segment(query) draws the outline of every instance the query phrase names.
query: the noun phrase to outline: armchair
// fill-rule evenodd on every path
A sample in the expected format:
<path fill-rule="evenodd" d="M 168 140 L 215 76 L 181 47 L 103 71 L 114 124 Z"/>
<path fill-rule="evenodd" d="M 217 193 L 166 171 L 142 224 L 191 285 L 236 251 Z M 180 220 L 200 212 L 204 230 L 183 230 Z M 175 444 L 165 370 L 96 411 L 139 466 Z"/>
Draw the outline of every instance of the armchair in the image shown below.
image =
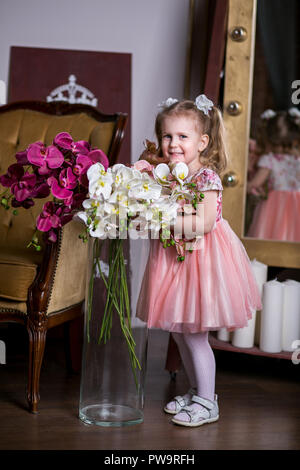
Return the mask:
<path fill-rule="evenodd" d="M 40 374 L 43 358 L 47 332 L 50 328 L 73 320 L 82 314 L 82 305 L 85 295 L 85 270 L 87 255 L 87 246 L 77 237 L 82 231 L 82 226 L 79 222 L 71 221 L 60 230 L 57 242 L 44 245 L 40 253 L 26 247 L 35 231 L 35 220 L 45 201 L 40 199 L 31 209 L 18 209 L 19 214 L 14 217 L 10 211 L 1 210 L 0 215 L 0 322 L 17 322 L 23 324 L 27 329 L 29 337 L 29 364 L 27 394 L 29 410 L 34 413 L 38 412 Z M 64 131 L 69 132 L 75 140 L 88 140 L 93 147 L 101 148 L 107 155 L 112 166 L 116 162 L 123 138 L 127 115 L 120 113 L 106 115 L 88 105 L 76 104 L 72 105 L 65 102 L 53 102 L 49 103 L 29 101 L 13 103 L 0 107 L 0 174 L 4 173 L 10 164 L 15 163 L 14 156 L 16 152 L 23 150 L 32 142 L 42 141 L 48 146 L 57 133 Z"/>

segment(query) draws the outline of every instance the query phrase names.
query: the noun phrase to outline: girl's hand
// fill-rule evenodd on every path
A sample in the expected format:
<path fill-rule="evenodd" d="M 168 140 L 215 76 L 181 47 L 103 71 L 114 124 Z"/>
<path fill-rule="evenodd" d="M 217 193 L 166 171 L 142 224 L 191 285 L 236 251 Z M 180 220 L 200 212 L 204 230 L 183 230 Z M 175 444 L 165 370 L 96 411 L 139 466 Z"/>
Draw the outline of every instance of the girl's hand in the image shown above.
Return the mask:
<path fill-rule="evenodd" d="M 247 193 L 256 196 L 261 196 L 265 195 L 265 191 L 263 187 L 254 186 L 253 184 L 249 183 L 248 182 L 247 189 Z"/>
<path fill-rule="evenodd" d="M 255 175 L 249 183 L 248 181 L 247 188 L 247 193 L 256 195 L 260 195 L 264 193 L 263 187 L 262 187 L 265 181 L 266 181 L 270 174 L 270 169 L 262 167 L 260 168 L 259 168 Z"/>

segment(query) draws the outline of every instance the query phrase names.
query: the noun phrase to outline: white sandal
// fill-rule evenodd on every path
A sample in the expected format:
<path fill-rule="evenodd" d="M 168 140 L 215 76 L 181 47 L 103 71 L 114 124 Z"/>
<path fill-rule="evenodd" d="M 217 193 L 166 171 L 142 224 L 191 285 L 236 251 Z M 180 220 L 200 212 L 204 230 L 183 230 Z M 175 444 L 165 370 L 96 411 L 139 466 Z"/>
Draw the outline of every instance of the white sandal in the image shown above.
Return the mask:
<path fill-rule="evenodd" d="M 178 395 L 170 402 L 163 408 L 166 413 L 175 415 L 179 413 L 183 408 L 191 404 L 191 400 L 195 393 L 196 389 L 192 388 L 185 394 L 190 396 L 189 397 L 183 396 Z M 168 405 L 172 403 L 175 403 L 175 408 L 173 409 L 168 408 Z"/>
<path fill-rule="evenodd" d="M 196 427 L 207 423 L 216 422 L 219 418 L 218 397 L 216 394 L 214 397 L 214 401 L 213 401 L 194 395 L 191 400 L 191 403 L 196 403 L 200 404 L 205 408 L 199 409 L 195 409 L 190 406 L 186 406 L 181 409 L 180 413 L 185 412 L 188 416 L 190 421 L 184 421 L 175 417 L 171 420 L 176 424 L 188 427 Z"/>

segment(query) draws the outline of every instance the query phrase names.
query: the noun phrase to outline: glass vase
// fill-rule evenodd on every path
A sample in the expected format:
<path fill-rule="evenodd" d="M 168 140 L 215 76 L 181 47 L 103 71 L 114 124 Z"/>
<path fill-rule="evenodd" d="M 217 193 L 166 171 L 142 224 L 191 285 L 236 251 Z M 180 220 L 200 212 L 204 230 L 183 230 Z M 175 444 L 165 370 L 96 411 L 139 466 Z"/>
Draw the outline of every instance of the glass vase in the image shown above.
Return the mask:
<path fill-rule="evenodd" d="M 135 297 L 139 288 L 139 284 L 147 257 L 143 245 L 143 240 L 98 239 L 89 238 L 89 256 L 86 292 L 84 337 L 81 376 L 80 391 L 79 417 L 84 423 L 102 426 L 125 426 L 143 422 L 144 390 L 146 367 L 147 343 L 147 327 L 145 323 L 135 317 Z"/>

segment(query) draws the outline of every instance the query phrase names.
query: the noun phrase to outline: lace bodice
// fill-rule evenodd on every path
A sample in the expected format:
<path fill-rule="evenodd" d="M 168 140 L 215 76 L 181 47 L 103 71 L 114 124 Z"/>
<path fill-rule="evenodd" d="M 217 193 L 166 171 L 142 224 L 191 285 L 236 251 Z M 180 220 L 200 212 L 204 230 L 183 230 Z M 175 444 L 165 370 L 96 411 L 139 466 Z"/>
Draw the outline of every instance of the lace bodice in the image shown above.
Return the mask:
<path fill-rule="evenodd" d="M 258 167 L 267 168 L 271 170 L 269 178 L 270 189 L 281 191 L 300 191 L 300 157 L 295 157 L 294 155 L 284 154 L 277 154 L 269 153 L 261 156 L 257 164 Z"/>

